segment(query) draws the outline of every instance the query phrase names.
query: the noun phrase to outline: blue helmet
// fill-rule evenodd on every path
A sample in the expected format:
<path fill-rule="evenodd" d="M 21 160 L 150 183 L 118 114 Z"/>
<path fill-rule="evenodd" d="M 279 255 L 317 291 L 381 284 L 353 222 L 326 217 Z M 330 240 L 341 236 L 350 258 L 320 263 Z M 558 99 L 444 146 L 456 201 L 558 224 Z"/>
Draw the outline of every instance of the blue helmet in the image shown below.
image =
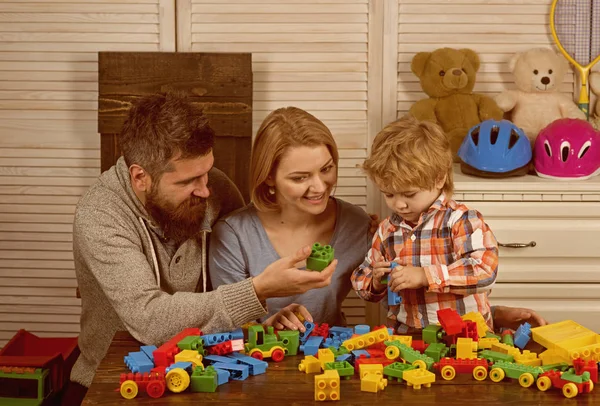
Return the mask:
<path fill-rule="evenodd" d="M 491 119 L 482 122 L 472 127 L 464 139 L 457 154 L 462 159 L 461 170 L 465 173 L 486 177 L 502 177 L 527 174 L 532 157 L 532 151 L 530 141 L 521 129 L 508 120 L 495 121 Z"/>

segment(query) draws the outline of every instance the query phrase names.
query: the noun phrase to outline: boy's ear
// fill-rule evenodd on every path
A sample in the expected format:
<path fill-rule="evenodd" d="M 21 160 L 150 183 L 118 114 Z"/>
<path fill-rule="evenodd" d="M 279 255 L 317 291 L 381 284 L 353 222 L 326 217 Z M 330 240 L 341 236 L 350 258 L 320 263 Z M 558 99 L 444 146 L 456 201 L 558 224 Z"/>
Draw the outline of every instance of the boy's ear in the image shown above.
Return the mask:
<path fill-rule="evenodd" d="M 443 176 L 436 181 L 436 188 L 442 190 L 446 182 L 447 178 L 447 174 L 444 174 Z"/>

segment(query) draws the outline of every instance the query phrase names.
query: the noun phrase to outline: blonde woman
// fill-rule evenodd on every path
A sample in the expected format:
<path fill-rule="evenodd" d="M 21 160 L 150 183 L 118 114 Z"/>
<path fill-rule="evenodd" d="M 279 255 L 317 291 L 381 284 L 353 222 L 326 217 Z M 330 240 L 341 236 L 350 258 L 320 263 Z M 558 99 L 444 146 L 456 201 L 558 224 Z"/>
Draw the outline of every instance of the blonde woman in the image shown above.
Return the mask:
<path fill-rule="evenodd" d="M 362 261 L 371 241 L 369 231 L 371 219 L 361 208 L 332 196 L 338 180 L 338 150 L 331 132 L 319 119 L 299 108 L 288 107 L 275 110 L 266 117 L 257 133 L 253 146 L 250 172 L 251 204 L 231 214 L 217 223 L 212 232 L 209 254 L 210 277 L 214 288 L 258 276 L 272 263 L 316 242 L 333 246 L 338 263 L 329 286 L 293 296 L 266 299 L 268 315 L 260 320 L 279 329 L 304 329 L 294 312 L 300 312 L 306 319 L 333 325 L 345 325 L 345 319 L 341 309 L 342 303 L 351 288 L 350 274 Z M 306 264 L 302 261 L 296 265 L 301 268 Z"/>

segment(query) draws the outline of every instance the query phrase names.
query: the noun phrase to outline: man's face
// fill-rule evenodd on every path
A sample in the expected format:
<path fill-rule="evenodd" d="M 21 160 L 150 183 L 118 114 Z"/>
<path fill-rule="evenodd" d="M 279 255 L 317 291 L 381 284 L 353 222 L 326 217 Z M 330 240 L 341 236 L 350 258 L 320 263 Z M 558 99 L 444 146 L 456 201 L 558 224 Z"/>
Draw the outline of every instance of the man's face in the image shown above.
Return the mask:
<path fill-rule="evenodd" d="M 174 171 L 165 172 L 158 182 L 151 182 L 150 192 L 146 196 L 146 209 L 163 231 L 166 237 L 175 240 L 180 243 L 199 234 L 200 228 L 204 218 L 207 202 L 210 192 L 207 186 L 208 180 L 208 173 L 214 163 L 214 157 L 211 150 L 207 155 L 178 161 L 177 156 L 171 160 Z"/>

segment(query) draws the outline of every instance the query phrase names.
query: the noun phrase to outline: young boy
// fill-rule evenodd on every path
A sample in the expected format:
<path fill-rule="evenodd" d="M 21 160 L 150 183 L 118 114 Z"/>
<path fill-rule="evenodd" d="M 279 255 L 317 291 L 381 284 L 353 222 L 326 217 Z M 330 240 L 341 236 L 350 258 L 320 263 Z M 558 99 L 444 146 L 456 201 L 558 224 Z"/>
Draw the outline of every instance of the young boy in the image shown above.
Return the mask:
<path fill-rule="evenodd" d="M 393 213 L 380 224 L 364 262 L 353 273 L 351 278 L 353 287 L 364 300 L 377 302 L 386 296 L 388 286 L 392 292 L 400 293 L 402 300 L 400 305 L 390 305 L 388 312 L 389 327 L 401 334 L 417 330 L 438 322 L 437 309 L 452 308 L 462 315 L 472 311 L 481 313 L 489 326 L 493 328 L 488 295 L 497 277 L 498 263 L 498 247 L 496 239 L 480 213 L 451 199 L 453 188 L 452 155 L 447 137 L 440 127 L 430 122 L 419 122 L 411 116 L 406 116 L 386 126 L 375 138 L 370 156 L 364 162 L 363 169 L 384 194 L 386 203 Z M 399 265 L 390 270 L 391 260 Z M 380 281 L 387 276 L 388 285 Z"/>

